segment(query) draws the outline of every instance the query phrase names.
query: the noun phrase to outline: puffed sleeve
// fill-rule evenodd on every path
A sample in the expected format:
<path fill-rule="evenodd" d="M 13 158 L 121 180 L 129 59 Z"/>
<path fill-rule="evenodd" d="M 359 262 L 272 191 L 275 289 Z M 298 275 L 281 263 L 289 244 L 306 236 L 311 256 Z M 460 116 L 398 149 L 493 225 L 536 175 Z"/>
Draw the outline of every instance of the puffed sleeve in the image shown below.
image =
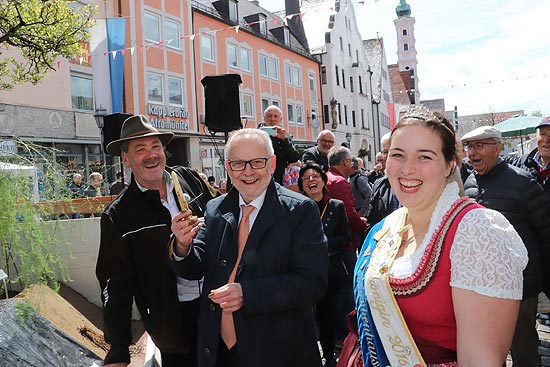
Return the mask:
<path fill-rule="evenodd" d="M 470 211 L 464 216 L 457 229 L 450 255 L 451 263 L 451 279 L 450 286 L 473 291 L 479 294 L 491 297 L 509 299 L 521 300 L 523 287 L 523 271 L 527 264 L 528 258 L 527 251 L 521 239 L 513 227 L 503 215 L 493 210 L 482 208 Z"/>

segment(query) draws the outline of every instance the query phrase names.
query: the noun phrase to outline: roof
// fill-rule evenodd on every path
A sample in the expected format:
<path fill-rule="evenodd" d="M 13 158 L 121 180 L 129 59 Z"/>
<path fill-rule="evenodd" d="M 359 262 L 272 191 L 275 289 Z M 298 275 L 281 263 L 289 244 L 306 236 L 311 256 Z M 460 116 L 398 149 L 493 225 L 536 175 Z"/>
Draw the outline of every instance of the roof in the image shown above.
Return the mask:
<path fill-rule="evenodd" d="M 530 134 L 535 133 L 537 125 L 542 121 L 542 117 L 529 116 L 523 115 L 518 115 L 510 118 L 498 124 L 493 127 L 501 131 L 503 137 L 513 137 L 526 135 Z"/>
<path fill-rule="evenodd" d="M 403 105 L 411 105 L 408 92 L 410 83 L 410 78 L 408 79 L 409 85 L 405 84 L 406 80 L 405 81 L 401 72 L 400 72 L 397 64 L 388 65 L 388 68 L 391 86 L 392 94 L 394 102 Z M 408 76 L 410 72 L 402 72 L 407 73 Z"/>

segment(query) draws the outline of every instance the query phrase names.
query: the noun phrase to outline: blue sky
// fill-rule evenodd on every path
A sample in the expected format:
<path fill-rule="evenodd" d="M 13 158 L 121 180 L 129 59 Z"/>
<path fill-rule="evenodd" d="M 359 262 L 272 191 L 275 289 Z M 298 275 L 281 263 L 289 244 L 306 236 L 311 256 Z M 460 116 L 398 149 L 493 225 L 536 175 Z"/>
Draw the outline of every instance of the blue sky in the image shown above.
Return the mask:
<path fill-rule="evenodd" d="M 509 0 L 407 0 L 415 20 L 415 34 L 418 63 L 418 76 L 421 99 L 445 98 L 446 109 L 450 110 L 457 106 L 460 115 L 516 110 L 524 110 L 528 114 L 537 111 L 550 116 L 550 31 L 547 20 L 550 4 L 549 0 L 531 0 L 527 1 Z M 363 39 L 376 38 L 378 33 L 384 40 L 386 56 L 390 64 L 396 62 L 396 35 L 393 21 L 396 17 L 395 9 L 400 0 L 365 0 L 364 5 L 359 4 L 359 0 L 354 0 L 356 18 Z M 284 10 L 284 0 L 260 0 L 260 6 L 272 11 Z M 327 26 L 320 24 L 320 30 Z"/>

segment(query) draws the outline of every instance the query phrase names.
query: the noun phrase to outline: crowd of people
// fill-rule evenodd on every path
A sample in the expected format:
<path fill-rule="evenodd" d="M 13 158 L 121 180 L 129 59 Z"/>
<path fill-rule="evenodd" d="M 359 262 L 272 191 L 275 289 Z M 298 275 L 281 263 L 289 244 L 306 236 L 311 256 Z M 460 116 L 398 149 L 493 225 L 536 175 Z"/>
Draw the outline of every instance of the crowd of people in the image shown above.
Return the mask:
<path fill-rule="evenodd" d="M 550 260 L 550 248 L 546 243 L 550 229 L 550 183 L 550 119 L 544 119 L 537 128 L 538 148 L 518 159 L 501 159 L 502 137 L 499 131 L 486 125 L 459 137 L 443 114 L 416 107 L 403 115 L 394 129 L 382 137 L 374 168 L 368 172 L 345 144 L 336 145 L 334 132 L 325 129 L 318 134 L 316 145 L 300 154 L 282 124 L 282 111 L 276 106 L 267 107 L 260 128 L 247 128 L 231 132 L 224 153 L 228 182 L 184 167 L 167 167 L 163 149 L 174 135 L 156 130 L 145 116 L 132 116 L 123 123 L 120 139 L 108 144 L 107 152 L 120 156 L 124 166 L 132 172 L 129 184 L 101 215 L 101 240 L 96 272 L 102 291 L 105 340 L 111 345 L 104 366 L 126 366 L 130 363 L 131 305 L 135 301 L 145 327 L 161 354 L 162 366 L 238 367 L 275 366 L 317 367 L 350 366 L 503 366 L 509 351 L 516 366 L 540 366 L 535 320 L 539 292 L 550 293 L 550 274 L 543 265 Z M 353 336 L 358 342 L 348 348 L 358 352 L 338 361 L 340 349 Z M 76 193 L 97 190 L 98 185 L 82 191 L 81 177 L 75 176 L 69 190 Z"/>

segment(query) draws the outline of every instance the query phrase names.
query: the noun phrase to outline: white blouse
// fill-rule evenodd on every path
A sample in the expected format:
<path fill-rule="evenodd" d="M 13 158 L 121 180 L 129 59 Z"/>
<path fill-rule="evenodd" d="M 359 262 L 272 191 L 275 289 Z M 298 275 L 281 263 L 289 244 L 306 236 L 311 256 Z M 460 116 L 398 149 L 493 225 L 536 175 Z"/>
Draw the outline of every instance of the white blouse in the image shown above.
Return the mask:
<path fill-rule="evenodd" d="M 521 239 L 513 227 L 503 215 L 493 210 L 484 208 L 471 210 L 464 216 L 458 226 L 450 254 L 451 264 L 451 275 L 450 286 L 473 291 L 479 294 L 492 297 L 521 300 L 523 285 L 523 270 L 527 264 L 528 258 L 527 251 Z M 447 185 L 437 203 L 431 218 L 429 228 L 422 243 L 414 253 L 401 257 L 395 260 L 390 272 L 391 276 L 401 278 L 411 275 L 419 265 L 423 254 L 433 234 L 437 229 L 445 214 L 455 201 L 459 199 L 457 182 L 452 182 Z"/>

